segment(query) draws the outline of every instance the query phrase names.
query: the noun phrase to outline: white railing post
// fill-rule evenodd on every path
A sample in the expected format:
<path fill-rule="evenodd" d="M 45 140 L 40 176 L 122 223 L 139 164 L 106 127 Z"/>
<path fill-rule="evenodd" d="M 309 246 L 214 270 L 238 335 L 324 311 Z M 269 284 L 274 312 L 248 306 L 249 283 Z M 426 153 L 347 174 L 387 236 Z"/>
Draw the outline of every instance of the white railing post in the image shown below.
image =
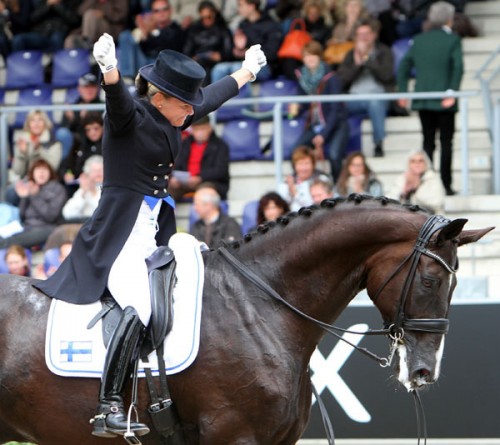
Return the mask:
<path fill-rule="evenodd" d="M 282 167 L 283 163 L 283 133 L 282 116 L 283 102 L 279 101 L 273 105 L 273 123 L 272 148 L 274 156 L 275 174 L 275 181 L 277 186 L 282 183 L 283 177 Z"/>
<path fill-rule="evenodd" d="M 466 196 L 469 195 L 469 161 L 468 138 L 468 98 L 461 98 L 460 102 L 461 138 L 461 143 L 462 183 L 462 194 Z"/>

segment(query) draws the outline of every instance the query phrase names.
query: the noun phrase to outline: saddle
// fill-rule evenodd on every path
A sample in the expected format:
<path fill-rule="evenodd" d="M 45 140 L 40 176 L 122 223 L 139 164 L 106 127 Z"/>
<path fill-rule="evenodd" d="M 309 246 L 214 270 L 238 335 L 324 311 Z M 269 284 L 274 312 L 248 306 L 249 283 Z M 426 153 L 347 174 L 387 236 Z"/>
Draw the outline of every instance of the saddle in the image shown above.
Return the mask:
<path fill-rule="evenodd" d="M 161 345 L 173 326 L 173 291 L 176 281 L 175 272 L 176 264 L 173 252 L 168 246 L 160 246 L 146 261 L 148 271 L 151 294 L 150 293 L 152 312 L 149 328 L 141 350 L 141 356 L 147 355 Z M 112 296 L 107 288 L 101 299 L 102 308 L 86 327 L 90 330 L 98 321 L 102 319 L 102 330 L 104 345 L 107 346 L 120 318 L 122 310 Z"/>

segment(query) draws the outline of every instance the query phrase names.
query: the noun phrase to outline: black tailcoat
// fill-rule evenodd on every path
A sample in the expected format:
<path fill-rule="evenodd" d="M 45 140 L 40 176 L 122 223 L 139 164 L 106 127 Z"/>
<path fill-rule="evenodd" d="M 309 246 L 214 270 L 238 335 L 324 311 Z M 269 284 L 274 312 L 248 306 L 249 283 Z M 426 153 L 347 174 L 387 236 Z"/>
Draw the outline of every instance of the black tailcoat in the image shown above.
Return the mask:
<path fill-rule="evenodd" d="M 35 286 L 49 296 L 73 303 L 84 304 L 98 300 L 105 290 L 111 267 L 126 241 L 134 225 L 142 202 L 145 195 L 162 198 L 167 196 L 168 179 L 181 144 L 181 130 L 187 127 L 194 121 L 214 110 L 239 92 L 237 84 L 233 77 L 228 76 L 204 88 L 204 101 L 202 105 L 194 108 L 194 115 L 188 118 L 183 127 L 174 127 L 146 100 L 133 98 L 121 80 L 116 84 L 103 86 L 106 93 L 106 112 L 104 120 L 103 150 L 104 164 L 104 183 L 99 204 L 92 217 L 84 224 L 74 242 L 71 253 L 54 274 L 45 281 L 38 281 Z M 158 245 L 165 245 L 176 229 L 175 215 L 172 208 L 163 201 L 158 220 L 159 230 L 156 236 Z"/>

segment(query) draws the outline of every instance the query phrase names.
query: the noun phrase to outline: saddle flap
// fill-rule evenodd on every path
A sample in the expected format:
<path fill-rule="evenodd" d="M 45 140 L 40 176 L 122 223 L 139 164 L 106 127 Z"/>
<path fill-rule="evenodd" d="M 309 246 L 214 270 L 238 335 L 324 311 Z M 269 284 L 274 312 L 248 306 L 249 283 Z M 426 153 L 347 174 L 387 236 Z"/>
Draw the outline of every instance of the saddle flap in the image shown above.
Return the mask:
<path fill-rule="evenodd" d="M 150 338 L 153 348 L 157 349 L 161 344 L 172 327 L 173 321 L 173 291 L 176 281 L 176 277 L 175 273 L 176 265 L 175 261 L 171 261 L 160 269 L 155 269 L 150 271 L 149 276 L 151 295 L 152 314 L 150 324 Z"/>

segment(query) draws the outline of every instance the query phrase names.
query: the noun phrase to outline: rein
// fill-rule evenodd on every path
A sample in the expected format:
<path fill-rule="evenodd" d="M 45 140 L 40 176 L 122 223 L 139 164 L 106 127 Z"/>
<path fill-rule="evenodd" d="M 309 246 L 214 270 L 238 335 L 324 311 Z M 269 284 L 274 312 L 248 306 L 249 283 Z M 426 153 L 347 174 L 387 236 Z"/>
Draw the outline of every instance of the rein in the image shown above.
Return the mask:
<path fill-rule="evenodd" d="M 287 301 L 257 275 L 228 251 L 225 247 L 220 247 L 218 251 L 226 261 L 232 265 L 237 271 L 272 298 L 280 302 L 300 316 L 314 323 L 327 332 L 348 344 L 355 349 L 379 363 L 383 367 L 390 366 L 398 346 L 402 343 L 406 331 L 414 331 L 445 335 L 449 328 L 449 320 L 445 318 L 427 319 L 429 318 L 412 319 L 406 318 L 404 310 L 406 303 L 416 272 L 418 264 L 422 255 L 426 255 L 439 263 L 450 273 L 454 274 L 457 269 L 449 265 L 443 258 L 426 248 L 433 234 L 448 224 L 450 220 L 438 215 L 433 215 L 426 220 L 419 233 L 413 250 L 389 276 L 384 281 L 371 300 L 374 302 L 388 283 L 401 271 L 406 263 L 410 261 L 410 269 L 402 288 L 399 306 L 395 321 L 391 323 L 385 323 L 383 329 L 358 332 L 345 329 L 323 322 L 303 312 Z M 392 341 L 388 358 L 380 357 L 365 348 L 360 347 L 350 342 L 337 332 L 350 333 L 362 335 L 387 335 Z M 420 445 L 421 430 L 426 444 L 426 435 L 425 415 L 420 397 L 416 390 L 412 390 L 417 416 L 418 441 Z M 333 436 L 333 431 L 330 426 L 328 434 Z"/>

